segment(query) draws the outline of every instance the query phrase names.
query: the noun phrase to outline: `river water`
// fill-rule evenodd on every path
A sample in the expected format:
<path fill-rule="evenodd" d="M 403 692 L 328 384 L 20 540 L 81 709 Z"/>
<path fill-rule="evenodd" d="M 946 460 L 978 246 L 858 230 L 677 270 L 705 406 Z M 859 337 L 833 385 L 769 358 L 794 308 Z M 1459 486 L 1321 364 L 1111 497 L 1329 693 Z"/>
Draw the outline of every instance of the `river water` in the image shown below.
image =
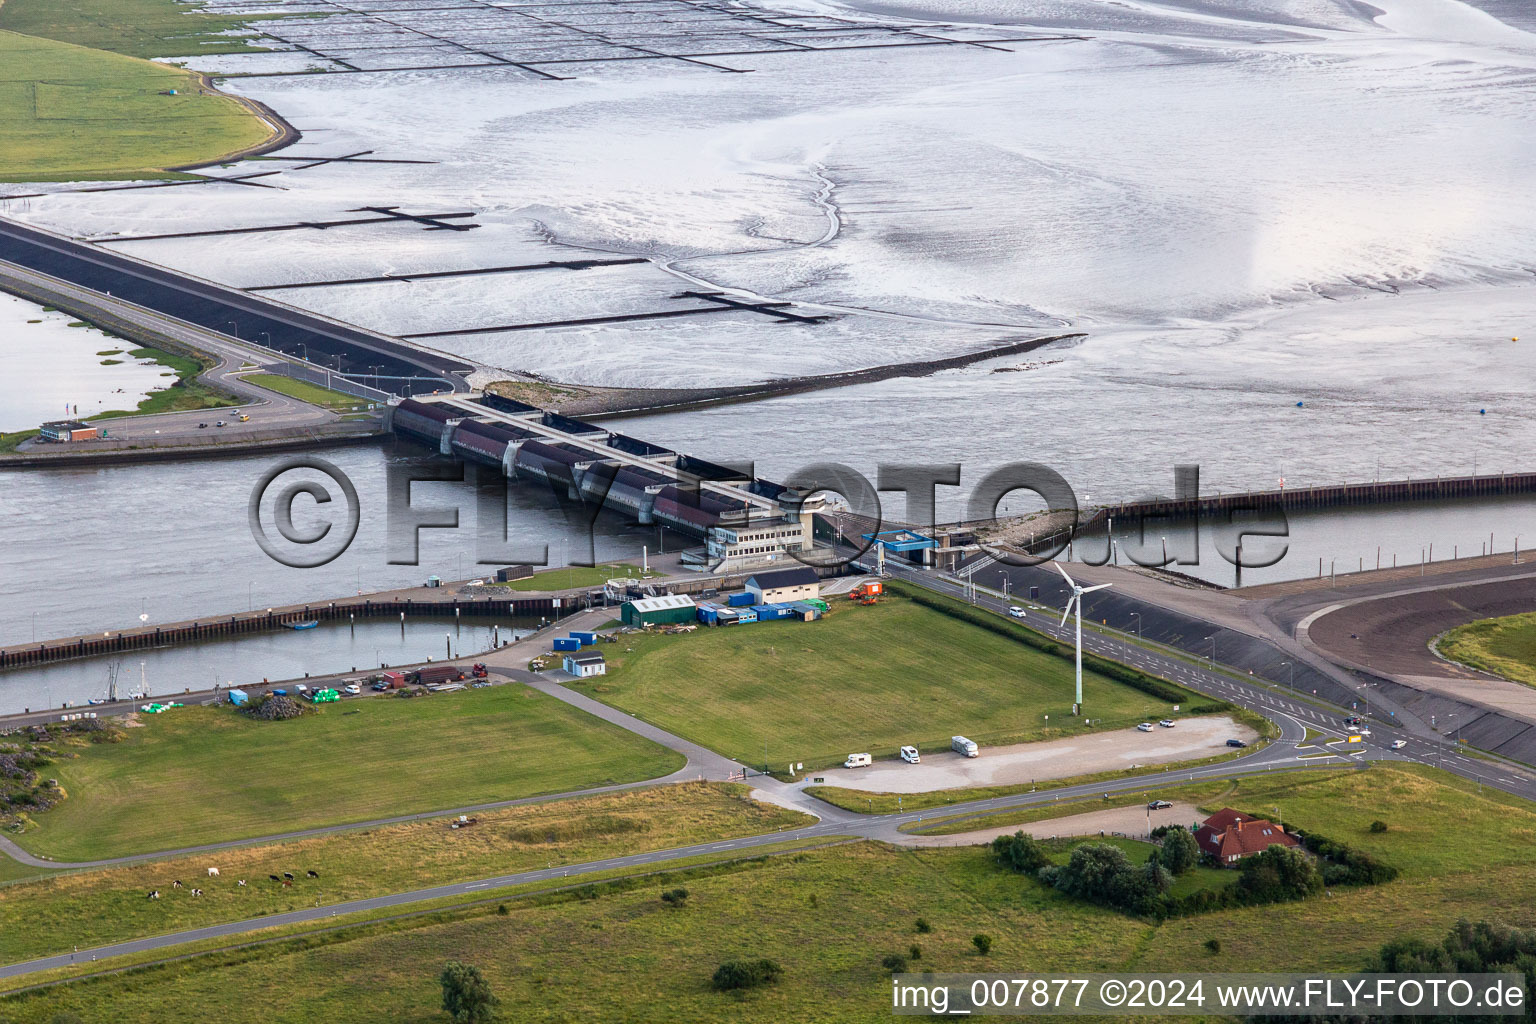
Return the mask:
<path fill-rule="evenodd" d="M 189 690 L 258 686 L 265 680 L 286 680 L 353 670 L 363 672 L 386 666 L 465 656 L 491 649 L 495 641 L 505 642 L 538 624 L 534 621 L 507 618 L 497 621 L 478 619 L 471 621 L 408 619 L 406 623 L 372 620 L 349 624 L 328 622 L 307 630 L 284 629 L 220 640 L 64 662 L 40 668 L 0 671 L 0 715 L 47 707 L 78 706 L 107 697 L 112 668 L 117 668 L 119 697 L 139 692 L 158 698 L 172 698 Z"/>

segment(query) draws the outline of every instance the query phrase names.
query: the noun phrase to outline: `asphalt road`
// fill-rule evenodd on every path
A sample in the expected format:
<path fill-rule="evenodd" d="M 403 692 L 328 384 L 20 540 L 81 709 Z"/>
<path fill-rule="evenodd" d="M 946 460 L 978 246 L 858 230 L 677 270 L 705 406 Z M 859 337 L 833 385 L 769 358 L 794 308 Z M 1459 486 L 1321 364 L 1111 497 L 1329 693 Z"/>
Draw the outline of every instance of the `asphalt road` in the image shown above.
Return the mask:
<path fill-rule="evenodd" d="M 458 359 L 415 347 L 270 300 L 128 257 L 102 245 L 83 242 L 0 218 L 0 260 L 61 280 L 94 293 L 104 294 L 207 331 L 230 334 L 266 349 L 300 355 L 319 365 L 332 365 L 341 371 L 360 375 L 379 374 L 381 388 L 404 394 L 441 389 L 467 390 L 462 375 L 474 367 Z"/>

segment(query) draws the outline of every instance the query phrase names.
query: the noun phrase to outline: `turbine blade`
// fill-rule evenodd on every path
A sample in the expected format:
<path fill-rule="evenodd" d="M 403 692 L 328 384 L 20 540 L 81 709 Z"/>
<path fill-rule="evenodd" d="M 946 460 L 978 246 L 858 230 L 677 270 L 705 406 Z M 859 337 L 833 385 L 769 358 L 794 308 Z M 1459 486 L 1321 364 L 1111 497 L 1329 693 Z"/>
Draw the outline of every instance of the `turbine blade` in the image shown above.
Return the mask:
<path fill-rule="evenodd" d="M 1064 608 L 1063 615 L 1061 621 L 1060 626 L 1064 627 L 1065 624 L 1072 611 L 1073 606 L 1077 599 L 1075 592 Z"/>
<path fill-rule="evenodd" d="M 1114 585 L 1110 583 L 1106 583 L 1085 588 L 1082 589 L 1081 593 L 1086 594 L 1095 591 L 1105 589 Z"/>
<path fill-rule="evenodd" d="M 1073 579 L 1068 575 L 1059 562 L 1053 562 L 1052 563 L 1070 586 L 1072 586 L 1076 591 L 1077 585 Z"/>

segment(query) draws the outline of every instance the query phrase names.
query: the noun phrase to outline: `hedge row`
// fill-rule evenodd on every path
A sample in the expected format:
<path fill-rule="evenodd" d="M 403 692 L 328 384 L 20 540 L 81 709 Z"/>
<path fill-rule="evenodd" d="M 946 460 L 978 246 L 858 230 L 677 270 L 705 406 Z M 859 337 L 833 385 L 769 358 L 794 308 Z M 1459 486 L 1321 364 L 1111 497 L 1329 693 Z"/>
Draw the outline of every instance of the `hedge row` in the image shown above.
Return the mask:
<path fill-rule="evenodd" d="M 1330 885 L 1376 885 L 1392 881 L 1399 875 L 1398 869 L 1344 843 L 1312 831 L 1291 827 L 1287 831 L 1298 839 L 1306 850 L 1326 862 L 1323 868 L 1324 879 Z M 1255 819 L 1263 819 L 1264 815 L 1247 815 Z"/>
<path fill-rule="evenodd" d="M 885 588 L 921 605 L 1023 644 L 1051 656 L 1067 658 L 1071 656 L 1071 650 L 1043 635 L 996 615 L 893 581 L 888 581 Z M 1130 667 L 1084 651 L 1083 658 L 1084 667 L 1164 702 L 1185 704 L 1198 694 Z M 1231 710 L 1231 706 L 1223 701 L 1187 707 L 1192 714 L 1216 713 Z"/>

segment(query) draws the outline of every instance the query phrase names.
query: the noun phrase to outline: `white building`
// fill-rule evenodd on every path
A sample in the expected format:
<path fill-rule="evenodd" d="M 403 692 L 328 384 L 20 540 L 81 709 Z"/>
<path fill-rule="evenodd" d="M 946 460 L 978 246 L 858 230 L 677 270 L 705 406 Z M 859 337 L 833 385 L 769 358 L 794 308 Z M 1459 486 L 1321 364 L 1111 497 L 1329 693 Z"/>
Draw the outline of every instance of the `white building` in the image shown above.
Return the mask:
<path fill-rule="evenodd" d="M 564 671 L 573 676 L 581 678 L 606 675 L 606 664 L 604 656 L 600 653 L 595 651 L 565 653 L 562 664 Z"/>

